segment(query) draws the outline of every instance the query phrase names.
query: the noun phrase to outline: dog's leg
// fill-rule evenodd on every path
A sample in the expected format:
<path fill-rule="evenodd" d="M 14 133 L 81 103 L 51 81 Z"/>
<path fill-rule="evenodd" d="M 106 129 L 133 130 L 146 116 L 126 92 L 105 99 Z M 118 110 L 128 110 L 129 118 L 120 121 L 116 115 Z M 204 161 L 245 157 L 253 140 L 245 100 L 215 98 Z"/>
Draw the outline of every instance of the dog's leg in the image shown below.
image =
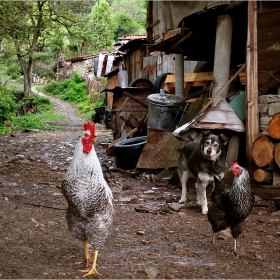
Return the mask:
<path fill-rule="evenodd" d="M 188 171 L 185 171 L 181 172 L 180 180 L 182 188 L 181 200 L 180 198 L 179 203 L 185 203 L 187 199 L 187 187 L 188 177 L 189 179 Z"/>
<path fill-rule="evenodd" d="M 197 203 L 201 205 L 202 209 L 202 214 L 207 214 L 208 210 L 207 200 L 206 193 L 206 188 L 208 184 L 208 181 L 207 183 L 198 179 L 195 185 L 196 190 L 197 194 Z"/>

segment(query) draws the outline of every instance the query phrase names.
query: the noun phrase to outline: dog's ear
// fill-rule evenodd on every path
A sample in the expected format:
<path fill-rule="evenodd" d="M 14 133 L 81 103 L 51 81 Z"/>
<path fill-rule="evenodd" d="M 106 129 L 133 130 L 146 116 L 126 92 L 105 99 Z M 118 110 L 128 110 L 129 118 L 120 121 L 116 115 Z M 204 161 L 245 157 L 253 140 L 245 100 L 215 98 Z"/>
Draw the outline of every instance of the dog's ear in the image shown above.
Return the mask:
<path fill-rule="evenodd" d="M 211 131 L 209 130 L 204 130 L 201 132 L 203 137 L 205 137 L 210 134 L 211 134 Z"/>
<path fill-rule="evenodd" d="M 228 137 L 223 134 L 219 134 L 219 137 L 220 139 L 223 143 L 223 145 L 227 145 L 228 141 Z"/>

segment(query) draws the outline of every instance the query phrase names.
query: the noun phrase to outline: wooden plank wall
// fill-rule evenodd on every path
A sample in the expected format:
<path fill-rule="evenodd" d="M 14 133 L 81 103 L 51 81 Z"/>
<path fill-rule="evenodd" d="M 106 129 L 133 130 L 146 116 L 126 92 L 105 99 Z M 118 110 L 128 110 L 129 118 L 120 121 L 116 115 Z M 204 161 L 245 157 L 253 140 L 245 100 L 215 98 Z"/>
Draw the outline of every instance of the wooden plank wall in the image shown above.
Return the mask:
<path fill-rule="evenodd" d="M 257 23 L 258 33 L 257 37 L 258 45 L 258 64 L 259 76 L 258 74 L 259 85 L 267 83 L 270 77 L 269 73 L 274 73 L 280 70 L 280 49 L 279 45 L 280 31 L 280 1 L 262 1 L 262 3 L 258 3 L 258 8 Z"/>
<path fill-rule="evenodd" d="M 127 55 L 128 61 L 128 83 L 137 78 L 139 78 L 140 73 L 142 73 L 143 67 L 143 60 L 146 55 L 146 46 L 140 46 L 140 48 L 136 50 L 130 50 L 128 56 Z M 143 77 L 146 78 L 148 77 Z"/>

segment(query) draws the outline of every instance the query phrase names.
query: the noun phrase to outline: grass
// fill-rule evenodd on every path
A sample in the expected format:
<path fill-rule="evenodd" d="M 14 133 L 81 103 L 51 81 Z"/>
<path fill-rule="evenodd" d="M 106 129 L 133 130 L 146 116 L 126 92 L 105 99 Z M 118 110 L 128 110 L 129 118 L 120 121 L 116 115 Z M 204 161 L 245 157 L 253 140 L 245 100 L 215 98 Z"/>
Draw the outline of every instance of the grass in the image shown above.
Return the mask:
<path fill-rule="evenodd" d="M 11 67 L 9 65 L 6 61 L 0 58 L 0 75 L 1 79 L 0 88 L 0 135 L 11 133 L 11 126 L 17 131 L 28 129 L 44 129 L 53 130 L 62 129 L 65 127 L 55 125 L 55 123 L 66 123 L 66 117 L 61 115 L 57 115 L 54 109 L 54 103 L 53 105 L 48 97 L 41 97 L 35 94 L 28 97 L 23 100 L 19 100 L 18 96 L 22 95 L 22 89 L 19 89 L 19 85 L 23 85 L 23 80 L 18 73 L 18 68 L 14 63 L 10 63 Z M 95 99 L 87 93 L 84 79 L 76 73 L 72 77 L 61 82 L 54 82 L 47 84 L 32 84 L 37 90 L 46 94 L 63 100 L 70 103 L 77 108 L 77 115 L 83 118 L 90 120 L 95 107 L 99 107 L 105 103 L 99 99 L 100 95 L 97 91 Z M 18 115 L 19 109 L 29 102 L 31 97 L 31 102 L 38 107 L 38 113 L 30 113 L 23 115 Z M 11 84 L 1 85 L 8 81 Z M 7 126 L 6 120 L 10 126 Z"/>

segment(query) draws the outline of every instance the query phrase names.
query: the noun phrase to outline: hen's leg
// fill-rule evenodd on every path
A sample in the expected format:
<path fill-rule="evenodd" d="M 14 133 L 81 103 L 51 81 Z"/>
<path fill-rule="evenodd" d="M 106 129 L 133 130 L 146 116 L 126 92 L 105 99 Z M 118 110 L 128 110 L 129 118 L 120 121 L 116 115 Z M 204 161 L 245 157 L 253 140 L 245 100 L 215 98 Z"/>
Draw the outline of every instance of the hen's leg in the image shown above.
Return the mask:
<path fill-rule="evenodd" d="M 233 240 L 234 241 L 233 248 L 234 252 L 237 256 L 237 250 L 236 252 L 237 248 L 236 250 L 237 241 L 234 237 Z"/>
<path fill-rule="evenodd" d="M 216 236 L 214 230 L 213 233 L 212 242 L 213 246 L 215 242 L 215 238 Z"/>
<path fill-rule="evenodd" d="M 84 264 L 85 262 L 87 268 L 91 260 L 91 258 L 89 252 L 87 241 L 84 241 L 83 244 L 84 248 L 84 252 L 85 258 L 83 261 L 77 262 L 74 264 L 81 265 L 79 264 Z"/>
<path fill-rule="evenodd" d="M 94 250 L 94 253 L 92 265 L 91 269 L 83 270 L 79 270 L 82 272 L 86 272 L 86 273 L 83 277 L 91 275 L 102 275 L 98 273 L 96 269 L 96 265 L 98 253 L 98 250 Z"/>

